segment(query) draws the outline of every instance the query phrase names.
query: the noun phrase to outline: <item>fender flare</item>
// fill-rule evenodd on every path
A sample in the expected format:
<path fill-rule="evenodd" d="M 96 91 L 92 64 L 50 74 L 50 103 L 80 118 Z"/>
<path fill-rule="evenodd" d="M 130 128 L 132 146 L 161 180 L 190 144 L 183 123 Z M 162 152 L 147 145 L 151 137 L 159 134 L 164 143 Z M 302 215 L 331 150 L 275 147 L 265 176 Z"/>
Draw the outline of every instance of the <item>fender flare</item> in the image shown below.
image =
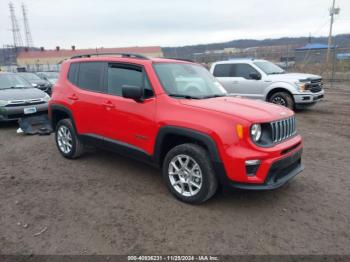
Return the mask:
<path fill-rule="evenodd" d="M 53 116 L 55 111 L 60 111 L 66 113 L 72 121 L 72 123 L 76 131 L 76 128 L 74 118 L 72 113 L 71 110 L 66 107 L 62 105 L 60 105 L 54 104 L 50 106 L 51 115 L 50 113 L 49 118 L 52 128 L 54 128 L 53 123 Z"/>
<path fill-rule="evenodd" d="M 155 144 L 154 153 L 154 158 L 158 165 L 160 163 L 163 143 L 166 136 L 169 135 L 177 135 L 186 137 L 194 139 L 201 142 L 207 147 L 210 158 L 213 162 L 221 162 L 220 156 L 215 141 L 208 135 L 204 133 L 194 130 L 186 128 L 174 126 L 164 126 L 159 129 L 156 140 Z"/>

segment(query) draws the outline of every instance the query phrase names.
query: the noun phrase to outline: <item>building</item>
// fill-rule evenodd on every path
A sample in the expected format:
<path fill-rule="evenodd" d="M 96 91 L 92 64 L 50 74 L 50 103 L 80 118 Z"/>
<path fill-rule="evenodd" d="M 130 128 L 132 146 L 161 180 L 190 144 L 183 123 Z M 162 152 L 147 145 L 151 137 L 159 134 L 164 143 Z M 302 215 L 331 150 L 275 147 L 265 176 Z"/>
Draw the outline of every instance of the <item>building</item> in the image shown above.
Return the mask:
<path fill-rule="evenodd" d="M 66 59 L 76 55 L 80 55 L 94 53 L 135 53 L 144 55 L 150 57 L 163 57 L 163 53 L 160 46 L 138 47 L 114 48 L 83 49 L 76 49 L 74 45 L 70 50 L 65 49 L 61 49 L 57 46 L 55 50 L 46 50 L 43 48 L 37 51 L 33 51 L 25 50 L 19 53 L 17 57 L 17 63 L 18 67 L 25 67 L 29 71 L 45 71 L 58 70 L 60 63 Z"/>
<path fill-rule="evenodd" d="M 309 63 L 323 63 L 327 60 L 327 55 L 328 45 L 315 43 L 314 44 L 310 43 L 302 47 L 298 48 L 295 49 L 295 58 L 296 62 Z M 337 47 L 337 46 L 332 45 L 334 46 L 330 46 L 331 52 L 331 57 L 333 57 Z"/>

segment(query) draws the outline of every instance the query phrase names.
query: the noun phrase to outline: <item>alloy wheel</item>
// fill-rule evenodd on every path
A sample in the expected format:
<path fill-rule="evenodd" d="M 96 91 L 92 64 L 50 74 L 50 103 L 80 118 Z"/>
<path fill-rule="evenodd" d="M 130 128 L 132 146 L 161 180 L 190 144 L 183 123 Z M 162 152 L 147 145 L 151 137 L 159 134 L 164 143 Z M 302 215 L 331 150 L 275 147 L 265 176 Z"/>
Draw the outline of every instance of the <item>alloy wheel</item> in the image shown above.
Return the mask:
<path fill-rule="evenodd" d="M 65 154 L 69 154 L 71 151 L 73 146 L 72 143 L 72 136 L 70 130 L 65 126 L 60 126 L 57 133 L 57 140 L 60 150 Z"/>
<path fill-rule="evenodd" d="M 191 197 L 197 194 L 200 190 L 202 186 L 203 181 L 202 172 L 200 167 L 196 161 L 191 157 L 187 155 L 182 154 L 176 156 L 170 161 L 168 169 L 168 173 L 171 185 L 177 192 L 183 196 L 187 197 Z"/>
<path fill-rule="evenodd" d="M 286 101 L 283 97 L 279 96 L 277 96 L 273 98 L 272 103 L 284 106 L 287 106 L 287 102 Z"/>

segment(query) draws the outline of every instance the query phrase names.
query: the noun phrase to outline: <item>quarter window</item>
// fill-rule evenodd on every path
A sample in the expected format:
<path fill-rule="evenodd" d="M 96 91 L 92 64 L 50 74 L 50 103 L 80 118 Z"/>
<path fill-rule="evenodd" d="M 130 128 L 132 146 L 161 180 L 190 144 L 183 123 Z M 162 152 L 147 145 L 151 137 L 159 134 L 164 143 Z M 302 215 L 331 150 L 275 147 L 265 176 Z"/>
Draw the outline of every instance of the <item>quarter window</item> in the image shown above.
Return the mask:
<path fill-rule="evenodd" d="M 77 85 L 77 75 L 78 63 L 71 63 L 70 66 L 68 74 L 68 80 L 72 83 L 76 85 Z"/>

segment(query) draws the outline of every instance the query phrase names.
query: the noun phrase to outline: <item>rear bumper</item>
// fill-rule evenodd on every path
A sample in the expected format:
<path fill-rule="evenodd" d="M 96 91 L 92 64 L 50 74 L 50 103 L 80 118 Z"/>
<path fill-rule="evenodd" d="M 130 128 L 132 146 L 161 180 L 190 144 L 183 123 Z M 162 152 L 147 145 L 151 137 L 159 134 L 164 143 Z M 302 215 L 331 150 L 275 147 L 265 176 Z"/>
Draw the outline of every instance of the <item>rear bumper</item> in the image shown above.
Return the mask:
<path fill-rule="evenodd" d="M 48 111 L 48 103 L 42 103 L 44 104 L 29 105 L 25 106 L 5 107 L 0 107 L 0 121 L 4 122 L 17 120 L 25 116 L 29 116 L 38 114 L 45 113 Z M 24 109 L 26 108 L 30 108 L 31 107 L 35 107 L 36 109 L 36 113 L 32 114 L 25 115 L 24 113 Z"/>

